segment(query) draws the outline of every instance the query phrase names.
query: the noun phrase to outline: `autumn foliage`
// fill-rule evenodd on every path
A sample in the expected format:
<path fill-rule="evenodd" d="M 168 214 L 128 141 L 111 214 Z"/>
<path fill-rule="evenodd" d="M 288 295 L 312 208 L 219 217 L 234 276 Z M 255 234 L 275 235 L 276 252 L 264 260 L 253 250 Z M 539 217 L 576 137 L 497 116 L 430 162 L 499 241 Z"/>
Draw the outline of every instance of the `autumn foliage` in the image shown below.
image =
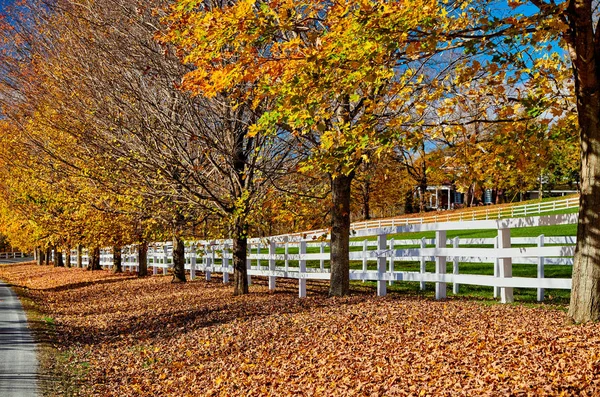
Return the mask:
<path fill-rule="evenodd" d="M 266 283 L 258 280 L 251 288 L 252 295 L 232 298 L 227 288 L 217 279 L 172 285 L 169 277 L 153 277 L 145 279 L 72 269 L 56 270 L 29 265 L 0 268 L 0 278 L 25 288 L 25 294 L 39 304 L 55 328 L 56 346 L 66 359 L 60 369 L 77 374 L 79 394 L 87 396 L 208 395 L 222 396 L 253 395 L 392 395 L 403 396 L 442 395 L 555 395 L 592 396 L 600 393 L 600 328 L 598 324 L 566 325 L 567 316 L 561 307 L 541 306 L 533 308 L 473 301 L 457 298 L 441 302 L 418 296 L 389 295 L 385 298 L 374 297 L 365 290 L 355 290 L 354 297 L 334 299 L 326 298 L 327 285 L 316 282 L 309 284 L 309 298 L 297 300 L 295 285 L 284 282 L 275 294 L 268 293 Z"/>

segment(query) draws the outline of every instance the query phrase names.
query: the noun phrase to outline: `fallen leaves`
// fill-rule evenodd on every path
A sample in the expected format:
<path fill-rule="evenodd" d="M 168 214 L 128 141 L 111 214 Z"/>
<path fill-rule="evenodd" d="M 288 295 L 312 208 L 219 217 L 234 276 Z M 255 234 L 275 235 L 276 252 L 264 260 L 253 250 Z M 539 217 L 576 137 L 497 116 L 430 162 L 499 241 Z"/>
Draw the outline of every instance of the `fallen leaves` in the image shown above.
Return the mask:
<path fill-rule="evenodd" d="M 599 324 L 565 325 L 566 315 L 560 310 L 507 305 L 487 305 L 462 299 L 440 302 L 409 296 L 390 296 L 383 298 L 362 295 L 332 299 L 326 297 L 326 284 L 311 283 L 312 296 L 305 300 L 296 298 L 297 284 L 278 280 L 278 292 L 269 295 L 265 281 L 255 280 L 249 296 L 233 297 L 229 289 L 218 281 L 171 284 L 170 277 L 137 278 L 75 269 L 53 269 L 31 265 L 0 267 L 0 278 L 24 287 L 54 321 L 58 339 L 54 342 L 75 361 L 86 364 L 81 395 L 119 396 L 170 395 L 176 396 L 285 395 L 396 395 L 400 396 L 455 395 L 597 395 L 600 391 L 600 328 Z"/>

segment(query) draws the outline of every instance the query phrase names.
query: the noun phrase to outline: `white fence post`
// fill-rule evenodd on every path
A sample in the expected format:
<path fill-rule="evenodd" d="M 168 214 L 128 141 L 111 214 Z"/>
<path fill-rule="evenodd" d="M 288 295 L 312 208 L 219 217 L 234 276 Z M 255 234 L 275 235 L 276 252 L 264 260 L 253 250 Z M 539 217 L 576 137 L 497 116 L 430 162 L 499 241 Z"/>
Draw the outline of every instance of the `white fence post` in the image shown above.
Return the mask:
<path fill-rule="evenodd" d="M 271 240 L 269 246 L 269 271 L 271 272 L 275 272 L 276 268 L 276 262 L 275 258 L 276 250 L 276 244 L 274 240 Z M 276 276 L 274 275 L 270 275 L 268 279 L 269 281 L 269 291 L 273 292 L 275 290 L 276 282 Z"/>
<path fill-rule="evenodd" d="M 158 269 L 157 263 L 158 259 L 158 253 L 156 248 L 155 245 L 152 249 L 153 257 L 152 255 L 153 261 L 153 275 L 157 275 Z"/>
<path fill-rule="evenodd" d="M 537 275 L 538 279 L 543 279 L 544 277 L 544 264 L 545 260 L 543 256 L 538 258 L 538 262 Z M 540 302 L 544 300 L 544 288 L 538 288 L 537 291 L 537 302 L 538 300 Z M 544 236 L 543 234 L 538 237 L 538 247 L 543 247 L 544 245 Z"/>
<path fill-rule="evenodd" d="M 394 248 L 395 244 L 393 237 L 389 242 L 389 249 L 391 253 L 390 257 L 389 258 L 389 269 L 390 277 L 393 277 L 394 269 L 394 258 L 395 252 Z M 389 285 L 391 285 L 395 282 L 390 278 L 389 283 Z"/>
<path fill-rule="evenodd" d="M 190 246 L 190 280 L 194 280 L 196 276 L 196 247 L 194 243 L 193 242 Z"/>
<path fill-rule="evenodd" d="M 307 244 L 306 241 L 301 241 L 299 247 L 300 260 L 299 261 L 299 298 L 306 298 L 306 280 L 305 276 L 306 272 L 306 259 L 303 257 L 306 253 L 306 248 Z"/>
<path fill-rule="evenodd" d="M 368 240 L 364 240 L 363 243 L 363 253 L 362 272 L 363 270 L 362 281 L 365 282 L 366 280 L 366 274 L 368 266 L 367 262 Z"/>
<path fill-rule="evenodd" d="M 458 255 L 455 255 L 453 259 L 453 272 L 454 276 L 459 274 L 459 259 Z M 453 294 L 458 294 L 459 292 L 459 284 L 455 282 L 453 284 Z M 453 240 L 453 248 L 459 248 L 459 237 L 455 237 Z"/>
<path fill-rule="evenodd" d="M 211 261 L 211 257 L 209 254 L 209 245 L 205 243 L 204 249 L 205 273 L 205 277 L 206 281 L 210 281 L 212 276 L 211 272 L 211 268 L 212 264 L 210 263 Z"/>
<path fill-rule="evenodd" d="M 288 271 L 289 273 L 289 243 L 287 235 L 284 239 L 285 243 L 284 260 L 285 268 L 286 276 Z"/>
<path fill-rule="evenodd" d="M 261 263 L 261 261 L 259 257 L 257 256 L 257 268 L 258 270 L 262 270 Z M 257 255 L 259 255 L 261 254 L 261 245 L 260 241 L 257 245 Z"/>
<path fill-rule="evenodd" d="M 420 264 L 420 273 L 423 274 L 426 272 L 426 260 L 425 256 L 421 253 Z M 426 238 L 422 236 L 421 241 L 421 249 L 427 248 L 426 247 Z M 421 281 L 420 284 L 420 289 L 425 291 L 426 285 L 425 281 Z"/>
<path fill-rule="evenodd" d="M 377 287 L 377 296 L 385 296 L 387 292 L 387 284 L 384 278 L 386 271 L 386 262 L 385 252 L 387 244 L 387 234 L 382 234 L 377 237 L 378 246 L 377 247 L 378 252 L 377 261 L 377 272 L 378 276 Z"/>
<path fill-rule="evenodd" d="M 499 258 L 497 257 L 495 258 L 494 259 L 494 277 L 498 278 L 500 274 L 499 269 Z M 500 293 L 500 289 L 498 286 L 494 286 L 493 289 L 493 296 L 494 298 L 498 298 Z M 499 248 L 499 244 L 498 242 L 499 238 L 497 235 L 494 241 L 494 249 L 495 249 Z"/>
<path fill-rule="evenodd" d="M 224 244 L 222 248 L 222 252 L 221 256 L 222 258 L 223 278 L 223 283 L 228 283 L 229 281 L 229 267 L 228 248 L 228 244 Z"/>
<path fill-rule="evenodd" d="M 440 255 L 436 255 L 436 275 L 446 274 L 446 266 L 447 260 L 446 256 Z M 446 230 L 436 230 L 436 248 L 446 248 Z M 436 282 L 435 293 L 436 299 L 442 299 L 446 298 L 446 282 Z"/>
<path fill-rule="evenodd" d="M 509 258 L 500 258 L 499 265 L 500 277 L 504 279 L 512 277 L 512 258 L 508 257 Z M 505 248 L 511 248 L 510 232 L 509 228 L 498 229 L 498 241 L 500 249 Z M 513 287 L 501 287 L 500 293 L 501 303 L 510 303 L 514 302 L 513 291 Z"/>
<path fill-rule="evenodd" d="M 163 259 L 163 266 L 164 264 L 163 271 L 163 275 L 167 275 L 168 273 L 168 247 L 166 243 L 163 247 L 163 254 L 164 252 Z"/>
<path fill-rule="evenodd" d="M 248 271 L 252 269 L 252 262 L 251 258 L 248 257 L 247 260 L 247 265 L 246 263 L 247 269 Z M 252 281 L 251 276 L 249 273 L 247 276 L 248 286 L 252 285 Z M 251 253 L 251 250 L 250 251 Z"/>
<path fill-rule="evenodd" d="M 324 260 L 322 257 L 320 260 L 320 269 L 322 273 L 324 270 Z M 322 255 L 324 254 L 324 250 L 325 242 L 321 242 L 320 249 L 320 254 Z"/>

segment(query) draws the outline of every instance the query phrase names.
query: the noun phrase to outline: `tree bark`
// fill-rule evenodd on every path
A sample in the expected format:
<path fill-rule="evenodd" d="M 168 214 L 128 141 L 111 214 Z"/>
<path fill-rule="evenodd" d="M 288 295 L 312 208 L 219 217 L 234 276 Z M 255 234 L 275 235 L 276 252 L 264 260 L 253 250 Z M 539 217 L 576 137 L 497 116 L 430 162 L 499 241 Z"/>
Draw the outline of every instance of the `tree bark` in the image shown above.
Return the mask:
<path fill-rule="evenodd" d="M 69 248 L 68 247 L 65 251 L 65 265 L 67 268 L 71 268 L 71 249 Z"/>
<path fill-rule="evenodd" d="M 77 259 L 76 257 L 77 262 L 76 266 L 79 268 L 81 268 L 83 267 L 82 260 L 82 248 L 81 244 L 78 244 L 77 247 Z"/>
<path fill-rule="evenodd" d="M 144 277 L 148 276 L 147 259 L 148 243 L 145 241 L 141 242 L 143 243 L 138 244 L 138 262 L 139 260 L 138 266 L 139 264 L 138 271 L 138 277 Z"/>
<path fill-rule="evenodd" d="M 61 250 L 55 249 L 55 255 L 54 266 L 57 267 L 64 267 L 63 254 Z"/>
<path fill-rule="evenodd" d="M 247 270 L 247 228 L 242 219 L 236 217 L 234 225 L 234 230 L 232 251 L 234 272 L 234 295 L 241 295 L 249 293 Z"/>
<path fill-rule="evenodd" d="M 51 248 L 49 247 L 46 248 L 45 257 L 45 265 L 48 266 L 50 265 L 51 252 Z"/>
<path fill-rule="evenodd" d="M 426 180 L 421 180 L 419 184 L 419 212 L 425 212 L 426 208 L 425 197 L 425 192 L 426 194 L 428 184 Z"/>
<path fill-rule="evenodd" d="M 600 178 L 600 30 L 594 32 L 592 5 L 591 0 L 571 0 L 566 12 L 570 28 L 566 38 L 568 43 L 574 71 L 581 149 L 581 184 L 580 205 L 576 247 L 573 266 L 571 298 L 569 312 L 569 316 L 576 322 L 599 321 L 600 317 L 600 190 L 599 182 Z"/>
<path fill-rule="evenodd" d="M 350 205 L 351 183 L 354 176 L 354 172 L 347 176 L 341 175 L 331 179 L 332 195 L 332 200 L 333 204 L 332 213 L 331 248 L 331 270 L 329 296 L 341 296 L 348 295 L 350 290 L 349 279 L 349 247 L 350 225 Z"/>
<path fill-rule="evenodd" d="M 122 265 L 122 249 L 120 246 L 116 246 L 114 247 L 113 248 L 113 272 L 116 273 L 121 273 L 123 272 Z"/>
<path fill-rule="evenodd" d="M 101 270 L 100 261 L 100 251 L 99 247 L 95 247 L 91 250 L 91 254 L 89 260 L 88 266 L 88 270 L 93 270 L 91 271 L 97 270 Z"/>
<path fill-rule="evenodd" d="M 175 235 L 173 238 L 173 271 L 174 269 L 173 280 L 175 282 L 185 282 L 187 281 L 185 273 L 185 248 L 183 239 L 179 236 Z"/>
<path fill-rule="evenodd" d="M 43 250 L 39 247 L 36 248 L 37 254 L 37 265 L 42 266 L 44 262 L 44 255 Z"/>
<path fill-rule="evenodd" d="M 363 193 L 363 209 L 364 219 L 366 220 L 371 220 L 370 205 L 371 184 L 369 180 L 368 180 L 364 182 Z"/>

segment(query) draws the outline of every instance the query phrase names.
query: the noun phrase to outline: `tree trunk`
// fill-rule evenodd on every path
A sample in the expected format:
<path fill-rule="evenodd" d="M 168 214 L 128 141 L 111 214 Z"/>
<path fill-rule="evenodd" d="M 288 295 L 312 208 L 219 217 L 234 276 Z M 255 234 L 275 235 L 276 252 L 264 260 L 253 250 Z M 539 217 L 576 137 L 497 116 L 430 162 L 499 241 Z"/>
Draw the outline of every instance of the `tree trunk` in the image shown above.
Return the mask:
<path fill-rule="evenodd" d="M 329 296 L 343 296 L 349 294 L 349 247 L 350 225 L 350 205 L 351 183 L 354 176 L 354 172 L 347 176 L 341 175 L 331 179 L 332 195 L 332 219 L 331 242 L 331 270 Z"/>
<path fill-rule="evenodd" d="M 82 268 L 83 267 L 82 260 L 82 248 L 81 244 L 78 244 L 77 247 L 77 256 L 76 261 L 77 259 L 77 265 L 76 265 L 78 268 Z"/>
<path fill-rule="evenodd" d="M 419 212 L 425 212 L 426 208 L 425 195 L 427 188 L 428 185 L 426 180 L 422 180 L 419 185 Z"/>
<path fill-rule="evenodd" d="M 122 265 L 122 250 L 120 246 L 116 246 L 114 247 L 113 248 L 113 272 L 116 273 L 121 273 L 123 272 Z"/>
<path fill-rule="evenodd" d="M 62 251 L 60 251 L 57 249 L 54 250 L 55 254 L 54 266 L 57 267 L 64 267 L 63 255 Z"/>
<path fill-rule="evenodd" d="M 147 259 L 148 243 L 145 241 L 141 242 L 143 243 L 138 244 L 138 262 L 139 260 L 138 267 L 138 277 L 144 277 L 148 276 Z"/>
<path fill-rule="evenodd" d="M 68 247 L 65 251 L 65 265 L 67 268 L 71 268 L 71 249 L 69 248 Z"/>
<path fill-rule="evenodd" d="M 43 250 L 39 247 L 36 248 L 37 254 L 37 263 L 39 266 L 43 265 L 44 261 L 44 254 Z"/>
<path fill-rule="evenodd" d="M 233 243 L 232 250 L 234 273 L 234 295 L 241 295 L 249 293 L 247 271 L 247 228 L 242 219 L 236 216 L 234 227 Z"/>
<path fill-rule="evenodd" d="M 370 198 L 371 184 L 368 180 L 364 182 L 363 195 L 363 208 L 364 218 L 365 220 L 369 220 L 371 219 L 370 206 Z"/>
<path fill-rule="evenodd" d="M 581 141 L 581 186 L 580 205 L 576 247 L 573 266 L 571 298 L 569 315 L 575 322 L 600 321 L 600 233 L 599 229 L 600 221 L 600 75 L 600 55 L 596 49 L 600 44 L 599 32 L 594 32 L 591 0 L 577 1 L 571 0 L 566 13 L 569 20 L 570 31 L 566 36 L 573 65 L 579 125 Z"/>
<path fill-rule="evenodd" d="M 45 257 L 45 265 L 48 266 L 50 265 L 51 252 L 51 248 L 49 247 L 46 248 Z"/>
<path fill-rule="evenodd" d="M 101 270 L 100 261 L 100 250 L 98 247 L 94 247 L 91 251 L 91 254 L 89 260 L 88 266 L 88 270 L 93 270 L 91 271 L 97 270 Z"/>
<path fill-rule="evenodd" d="M 185 273 L 185 248 L 183 239 L 176 235 L 173 238 L 173 271 L 174 269 L 173 280 L 175 282 L 185 282 L 187 281 Z"/>

